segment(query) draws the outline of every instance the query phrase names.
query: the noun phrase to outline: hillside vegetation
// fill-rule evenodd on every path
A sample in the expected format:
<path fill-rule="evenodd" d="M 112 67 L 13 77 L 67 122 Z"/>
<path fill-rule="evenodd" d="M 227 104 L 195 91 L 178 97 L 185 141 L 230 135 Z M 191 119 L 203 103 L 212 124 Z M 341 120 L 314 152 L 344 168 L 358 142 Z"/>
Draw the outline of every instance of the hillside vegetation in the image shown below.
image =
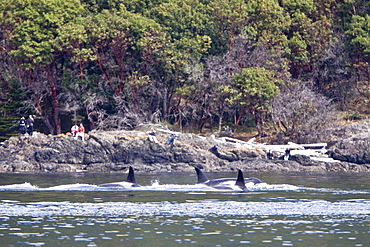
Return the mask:
<path fill-rule="evenodd" d="M 275 132 L 298 142 L 321 141 L 324 137 L 322 131 L 340 119 L 356 119 L 367 113 L 370 90 L 370 3 L 366 0 L 80 0 L 9 0 L 0 2 L 0 141 L 18 133 L 18 121 L 21 116 L 36 115 L 35 130 L 53 134 L 57 134 L 68 131 L 74 122 L 83 122 L 88 129 L 132 129 L 140 123 L 167 123 L 182 131 L 202 132 L 206 130 L 219 131 L 228 126 L 235 131 L 254 131 L 259 137 Z"/>

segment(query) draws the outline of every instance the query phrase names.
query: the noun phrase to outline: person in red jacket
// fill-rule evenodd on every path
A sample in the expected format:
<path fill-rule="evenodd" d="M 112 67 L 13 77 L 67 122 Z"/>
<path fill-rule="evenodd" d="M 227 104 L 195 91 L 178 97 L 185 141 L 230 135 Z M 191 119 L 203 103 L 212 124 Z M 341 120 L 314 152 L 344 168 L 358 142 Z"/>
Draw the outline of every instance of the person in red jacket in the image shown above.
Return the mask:
<path fill-rule="evenodd" d="M 85 129 L 82 123 L 81 123 L 78 129 L 78 131 L 76 135 L 76 139 L 78 139 L 78 137 L 81 137 L 82 141 L 84 141 L 84 137 Z"/>

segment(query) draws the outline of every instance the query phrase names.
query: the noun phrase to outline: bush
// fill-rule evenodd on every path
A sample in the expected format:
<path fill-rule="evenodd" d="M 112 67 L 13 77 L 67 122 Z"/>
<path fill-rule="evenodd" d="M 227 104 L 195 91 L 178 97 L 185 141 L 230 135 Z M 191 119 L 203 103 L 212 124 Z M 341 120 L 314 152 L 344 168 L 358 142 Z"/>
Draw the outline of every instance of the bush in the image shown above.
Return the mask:
<path fill-rule="evenodd" d="M 275 123 L 282 132 L 291 134 L 291 139 L 298 142 L 316 142 L 324 138 L 321 134 L 324 129 L 329 127 L 336 123 L 338 114 L 330 100 L 325 97 L 310 90 L 306 84 L 302 82 L 297 82 L 283 88 L 278 96 L 273 100 L 272 107 L 272 118 Z"/>

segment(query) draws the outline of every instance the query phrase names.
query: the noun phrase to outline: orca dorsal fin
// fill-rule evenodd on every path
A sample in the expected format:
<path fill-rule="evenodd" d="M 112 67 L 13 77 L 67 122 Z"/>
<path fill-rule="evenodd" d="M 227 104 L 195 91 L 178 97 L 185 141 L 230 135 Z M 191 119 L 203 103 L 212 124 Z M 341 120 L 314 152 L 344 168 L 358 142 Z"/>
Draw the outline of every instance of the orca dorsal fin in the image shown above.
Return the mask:
<path fill-rule="evenodd" d="M 246 188 L 245 183 L 244 177 L 242 172 L 239 168 L 238 170 L 238 175 L 235 185 L 238 186 L 243 189 Z"/>
<path fill-rule="evenodd" d="M 198 179 L 197 183 L 204 183 L 208 181 L 209 180 L 199 168 L 195 167 L 194 167 L 196 171 L 197 175 L 197 181 Z"/>
<path fill-rule="evenodd" d="M 136 183 L 134 172 L 133 168 L 130 166 L 129 168 L 129 172 L 127 178 L 126 177 L 126 182 L 132 183 Z"/>

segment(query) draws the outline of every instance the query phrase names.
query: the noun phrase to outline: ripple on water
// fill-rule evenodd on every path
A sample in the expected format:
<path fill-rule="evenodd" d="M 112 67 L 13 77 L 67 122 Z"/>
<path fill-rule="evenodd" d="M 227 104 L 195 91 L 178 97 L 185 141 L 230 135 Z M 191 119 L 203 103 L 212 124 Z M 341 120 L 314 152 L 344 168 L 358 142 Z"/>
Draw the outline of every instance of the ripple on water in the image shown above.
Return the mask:
<path fill-rule="evenodd" d="M 0 221 L 8 240 L 10 237 L 27 240 L 31 243 L 41 244 L 46 243 L 38 240 L 54 238 L 66 245 L 73 245 L 78 242 L 85 243 L 84 246 L 104 246 L 104 243 L 109 243 L 113 246 L 118 245 L 123 241 L 129 245 L 146 244 L 150 243 L 154 246 L 155 240 L 161 239 L 161 243 L 169 246 L 175 243 L 193 243 L 201 246 L 210 245 L 251 244 L 255 246 L 262 244 L 273 244 L 278 243 L 283 246 L 293 246 L 303 239 L 322 238 L 323 242 L 334 239 L 343 241 L 347 244 L 353 242 L 349 246 L 363 246 L 364 241 L 360 238 L 368 233 L 361 235 L 352 226 L 356 224 L 369 225 L 369 216 L 363 216 L 363 223 L 358 216 L 356 220 L 350 215 L 340 216 L 335 220 L 332 216 L 322 215 L 308 215 L 304 216 L 294 215 L 269 216 L 265 215 L 220 215 L 216 216 L 210 215 L 192 217 L 164 214 L 166 215 L 132 215 L 127 217 L 122 215 L 88 216 L 60 216 L 60 215 L 40 217 L 21 216 L 15 222 L 13 217 L 1 217 Z"/>
<path fill-rule="evenodd" d="M 140 216 L 145 215 L 149 216 L 160 215 L 176 215 L 194 217 L 198 216 L 221 215 L 335 215 L 370 215 L 370 204 L 365 201 L 348 201 L 330 202 L 321 200 L 307 201 L 288 201 L 266 202 L 247 202 L 227 201 L 205 200 L 203 201 L 197 201 L 181 203 L 162 202 L 150 203 L 113 202 L 95 203 L 50 202 L 28 203 L 0 203 L 0 216 L 28 216 L 41 217 L 58 215 L 63 216 L 90 216 L 113 215 L 133 215 Z"/>

